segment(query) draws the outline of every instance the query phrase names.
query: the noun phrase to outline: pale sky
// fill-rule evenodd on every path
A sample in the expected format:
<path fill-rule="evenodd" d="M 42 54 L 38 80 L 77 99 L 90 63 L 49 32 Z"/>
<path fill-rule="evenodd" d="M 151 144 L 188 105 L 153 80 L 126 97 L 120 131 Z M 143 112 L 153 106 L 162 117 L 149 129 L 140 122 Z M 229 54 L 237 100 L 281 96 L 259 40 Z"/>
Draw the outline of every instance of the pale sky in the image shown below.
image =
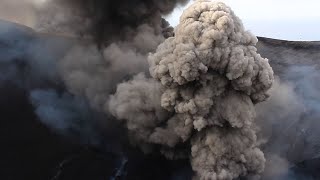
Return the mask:
<path fill-rule="evenodd" d="M 221 0 L 231 7 L 235 13 L 243 22 L 246 29 L 251 31 L 254 35 L 288 40 L 311 40 L 320 41 L 320 0 L 249 0 Z M 173 27 L 179 23 L 179 18 L 185 7 L 178 7 L 167 19 Z M 191 1 L 187 6 L 193 2 Z"/>

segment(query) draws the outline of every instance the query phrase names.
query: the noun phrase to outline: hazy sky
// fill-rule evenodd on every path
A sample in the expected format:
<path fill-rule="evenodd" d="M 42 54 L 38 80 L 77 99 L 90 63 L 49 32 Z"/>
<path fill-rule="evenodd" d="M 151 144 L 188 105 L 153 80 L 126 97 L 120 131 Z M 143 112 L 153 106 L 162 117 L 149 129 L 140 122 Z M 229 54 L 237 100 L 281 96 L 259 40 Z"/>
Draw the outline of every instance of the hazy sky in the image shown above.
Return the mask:
<path fill-rule="evenodd" d="M 221 0 L 231 7 L 236 14 L 243 22 L 247 30 L 251 30 L 255 35 L 280 39 L 293 40 L 316 40 L 320 41 L 320 0 L 250 0 Z M 185 7 L 179 7 L 167 18 L 174 27 L 178 24 L 180 15 Z"/>

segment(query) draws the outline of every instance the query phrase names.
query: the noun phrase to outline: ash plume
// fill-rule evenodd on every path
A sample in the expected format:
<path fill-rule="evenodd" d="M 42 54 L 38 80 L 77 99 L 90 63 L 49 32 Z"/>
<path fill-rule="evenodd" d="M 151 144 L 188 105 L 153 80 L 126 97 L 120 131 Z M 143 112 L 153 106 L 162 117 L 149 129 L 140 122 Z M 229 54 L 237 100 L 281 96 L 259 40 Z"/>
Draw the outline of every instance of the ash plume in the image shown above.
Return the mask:
<path fill-rule="evenodd" d="M 42 32 L 46 32 L 68 34 L 78 37 L 84 37 L 87 42 L 94 41 L 99 48 L 89 43 L 87 44 L 75 45 L 62 59 L 58 60 L 58 68 L 63 80 L 69 91 L 73 94 L 87 98 L 92 106 L 100 111 L 107 111 L 108 101 L 109 95 L 115 91 L 117 84 L 141 72 L 148 72 L 147 56 L 149 52 L 154 51 L 161 42 L 168 36 L 172 36 L 172 29 L 166 21 L 160 16 L 169 13 L 178 4 L 184 3 L 188 0 L 160 1 L 135 1 L 123 0 L 119 1 L 87 0 L 76 1 L 72 0 L 51 0 L 44 4 L 38 12 L 44 16 L 39 16 L 37 30 Z"/>
<path fill-rule="evenodd" d="M 60 93 L 47 87 L 36 86 L 28 89 L 31 101 L 35 108 L 36 113 L 42 122 L 63 133 L 70 128 L 83 131 L 83 136 L 90 135 L 86 141 L 92 141 L 92 130 L 89 122 L 91 110 L 85 111 L 89 106 L 96 112 L 106 114 L 104 121 L 121 123 L 127 128 L 129 141 L 147 153 L 159 151 L 169 159 L 189 158 L 192 168 L 196 172 L 195 179 L 234 179 L 245 176 L 259 176 L 264 170 L 266 159 L 259 147 L 261 143 L 257 135 L 259 129 L 254 121 L 256 118 L 255 105 L 266 100 L 274 79 L 272 69 L 267 60 L 259 55 L 256 48 L 257 38 L 249 32 L 245 30 L 240 20 L 226 4 L 207 1 L 196 1 L 181 16 L 180 23 L 174 31 L 161 16 L 170 13 L 176 5 L 185 3 L 187 0 L 158 1 L 154 0 L 122 0 L 118 1 L 104 0 L 49 0 L 37 9 L 36 30 L 41 32 L 63 34 L 84 38 L 82 43 L 76 41 L 63 57 L 56 60 L 50 59 L 44 63 L 34 62 L 39 73 L 44 74 L 40 80 L 62 83 L 68 92 Z M 12 77 L 6 79 L 14 80 L 17 73 L 13 71 Z M 11 66 L 16 67 L 16 63 L 6 63 Z M 33 62 L 25 61 L 33 67 Z M 49 112 L 54 112 L 56 116 L 51 116 Z"/>
<path fill-rule="evenodd" d="M 272 85 L 274 79 L 272 70 L 267 59 L 262 58 L 255 47 L 257 40 L 251 33 L 245 30 L 239 18 L 233 13 L 231 9 L 221 2 L 216 3 L 208 1 L 197 1 L 181 15 L 180 23 L 175 30 L 175 36 L 167 39 L 159 45 L 155 53 L 151 53 L 148 58 L 150 75 L 157 81 L 147 79 L 142 83 L 143 77 L 119 85 L 115 94 L 109 101 L 109 108 L 113 115 L 120 119 L 125 120 L 128 127 L 134 138 L 149 144 L 156 144 L 162 147 L 161 152 L 170 158 L 190 157 L 191 164 L 196 174 L 196 178 L 203 179 L 233 179 L 243 176 L 263 173 L 265 161 L 264 153 L 259 149 L 256 133 L 254 104 L 264 101 L 268 96 L 267 91 Z M 185 143 L 189 144 L 191 155 L 186 155 L 187 151 L 181 151 L 174 147 Z M 163 119 L 158 115 L 161 111 L 160 106 L 167 111 L 169 118 Z M 161 94 L 160 102 L 150 104 L 156 94 Z M 160 83 L 162 88 L 158 88 Z"/>
<path fill-rule="evenodd" d="M 172 30 L 161 16 L 170 13 L 177 4 L 184 4 L 189 0 L 164 0 L 160 1 L 154 0 L 121 0 L 117 1 L 111 0 L 49 0 L 38 12 L 43 16 L 39 16 L 36 28 L 45 32 L 64 33 L 83 36 L 93 38 L 99 45 L 106 44 L 119 40 L 123 40 L 127 41 L 137 34 L 137 30 L 146 26 L 153 29 L 154 33 L 158 35 L 163 33 L 167 34 L 169 28 Z"/>
<path fill-rule="evenodd" d="M 300 176 L 295 169 L 300 164 L 312 161 L 319 162 L 320 150 L 318 123 L 320 112 L 319 85 L 316 83 L 320 77 L 319 70 L 319 42 L 293 42 L 260 38 L 257 47 L 262 56 L 268 58 L 276 76 L 271 90 L 272 72 L 267 61 L 258 55 L 255 48 L 257 39 L 243 28 L 241 22 L 228 7 L 220 3 L 212 3 L 208 1 L 198 1 L 184 13 L 175 32 L 161 16 L 167 14 L 176 6 L 186 1 L 150 1 L 144 0 L 122 1 L 49 0 L 38 6 L 34 6 L 34 0 L 9 1 L 3 0 L 0 4 L 0 17 L 34 27 L 37 31 L 4 21 L 0 21 L 0 90 L 4 93 L 15 93 L 14 88 L 28 98 L 39 120 L 57 133 L 78 139 L 83 143 L 97 145 L 102 149 L 116 152 L 122 155 L 127 153 L 128 138 L 131 144 L 140 148 L 146 153 L 161 153 L 169 159 L 189 159 L 197 179 L 236 179 L 241 176 L 251 179 L 306 179 L 318 166 L 313 164 L 306 168 L 309 174 Z M 192 173 L 189 166 L 179 174 L 184 174 L 183 179 Z M 6 96 L 2 96 L 1 101 L 4 106 L 8 105 Z M 260 102 L 266 100 L 268 92 L 272 96 L 265 102 Z M 160 162 L 154 161 L 157 166 L 163 167 Z M 64 36 L 57 36 L 45 33 L 55 33 Z"/>

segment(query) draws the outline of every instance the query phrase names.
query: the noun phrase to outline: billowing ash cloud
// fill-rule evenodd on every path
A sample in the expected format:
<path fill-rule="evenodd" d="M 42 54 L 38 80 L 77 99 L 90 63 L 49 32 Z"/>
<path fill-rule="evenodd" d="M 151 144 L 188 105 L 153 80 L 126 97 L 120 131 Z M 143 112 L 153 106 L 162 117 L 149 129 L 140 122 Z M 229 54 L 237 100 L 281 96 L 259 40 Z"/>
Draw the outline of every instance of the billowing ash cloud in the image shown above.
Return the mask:
<path fill-rule="evenodd" d="M 41 15 L 38 20 L 37 29 L 48 32 L 63 33 L 81 35 L 94 38 L 94 40 L 100 44 L 107 44 L 116 40 L 126 40 L 130 39 L 136 35 L 138 29 L 152 28 L 155 34 L 169 33 L 167 28 L 172 29 L 168 25 L 165 20 L 162 20 L 161 15 L 167 14 L 171 12 L 177 4 L 182 4 L 187 2 L 189 0 L 134 0 L 136 1 L 128 0 L 50 0 L 38 11 Z"/>
<path fill-rule="evenodd" d="M 167 39 L 159 45 L 155 53 L 151 53 L 148 58 L 150 74 L 155 80 L 145 78 L 141 75 L 137 76 L 133 80 L 119 85 L 116 92 L 109 101 L 109 108 L 114 116 L 125 121 L 132 138 L 137 141 L 141 141 L 142 148 L 156 144 L 161 146 L 161 152 L 169 158 L 189 157 L 194 171 L 199 179 L 233 179 L 243 176 L 262 173 L 264 169 L 265 159 L 264 154 L 258 147 L 256 132 L 254 104 L 265 100 L 268 96 L 266 92 L 271 86 L 273 82 L 273 72 L 267 60 L 258 55 L 256 47 L 257 38 L 245 30 L 239 18 L 235 16 L 231 9 L 224 4 L 207 1 L 197 1 L 181 15 L 180 23 L 175 30 L 175 36 Z M 178 147 L 182 144 L 188 144 L 191 149 L 191 155 L 185 154 L 189 151 L 181 151 Z M 163 109 L 168 111 L 162 116 Z"/>
<path fill-rule="evenodd" d="M 166 21 L 160 15 L 168 13 L 178 4 L 186 2 L 186 0 L 174 1 L 138 1 L 120 0 L 122 1 L 84 0 L 77 1 L 71 0 L 53 0 L 47 2 L 39 12 L 44 16 L 39 16 L 37 29 L 44 32 L 62 33 L 85 37 L 88 42 L 92 39 L 97 43 L 99 48 L 92 45 L 82 44 L 74 46 L 63 59 L 59 60 L 58 66 L 60 74 L 70 92 L 76 95 L 82 96 L 87 98 L 92 106 L 100 111 L 104 111 L 108 113 L 108 98 L 116 89 L 117 84 L 132 77 L 136 74 L 148 71 L 147 56 L 150 51 L 154 51 L 160 43 L 164 41 L 165 37 L 173 35 L 173 30 Z"/>
<path fill-rule="evenodd" d="M 36 8 L 37 18 L 35 22 L 36 30 L 49 33 L 68 34 L 77 37 L 84 37 L 81 42 L 72 38 L 72 43 L 53 40 L 57 44 L 36 39 L 33 31 L 27 32 L 28 36 L 20 38 L 20 33 L 15 31 L 5 32 L 0 31 L 0 39 L 10 43 L 0 45 L 1 50 L 9 53 L 1 53 L 0 66 L 0 83 L 4 84 L 9 81 L 28 92 L 36 113 L 43 123 L 63 134 L 74 133 L 86 143 L 95 143 L 96 133 L 93 125 L 96 120 L 100 124 L 108 125 L 121 123 L 127 130 L 130 142 L 145 152 L 160 152 L 169 159 L 189 158 L 197 179 L 235 179 L 242 176 L 257 178 L 262 173 L 262 179 L 271 179 L 275 177 L 282 179 L 291 177 L 290 167 L 306 159 L 319 158 L 319 134 L 317 128 L 319 113 L 319 86 L 315 83 L 319 78 L 318 67 L 311 67 L 312 62 L 305 62 L 305 66 L 293 65 L 311 54 L 300 53 L 301 56 L 290 56 L 290 60 L 277 63 L 277 59 L 272 59 L 274 70 L 278 76 L 273 86 L 273 72 L 267 60 L 259 55 L 256 48 L 257 38 L 244 29 L 240 19 L 225 4 L 208 1 L 197 1 L 184 12 L 180 19 L 180 23 L 174 31 L 161 16 L 167 14 L 177 5 L 188 0 L 157 1 L 153 0 L 122 0 L 118 1 L 104 0 L 49 0 Z M 274 54 L 282 60 L 293 52 L 273 47 L 265 54 L 273 54 L 275 49 L 286 54 Z M 97 120 L 92 114 L 101 114 L 105 115 Z M 50 51 L 38 51 L 47 45 Z M 268 92 L 272 95 L 268 101 L 264 102 L 268 97 Z M 263 47 L 259 50 L 269 50 Z M 106 126 L 105 131 L 111 131 Z"/>
<path fill-rule="evenodd" d="M 271 98 L 264 102 L 268 96 L 266 92 L 272 85 L 273 74 L 267 60 L 257 54 L 255 46 L 258 40 L 244 29 L 241 22 L 228 7 L 221 3 L 215 3 L 208 1 L 198 1 L 185 11 L 175 32 L 161 17 L 186 0 L 159 1 L 153 0 L 121 0 L 117 1 L 105 0 L 48 0 L 40 6 L 34 6 L 33 0 L 10 1 L 2 0 L 0 4 L 0 16 L 10 19 L 11 15 L 21 18 L 20 13 L 32 15 L 32 22 L 36 31 L 71 35 L 77 38 L 58 37 L 46 34 L 37 34 L 33 30 L 19 27 L 6 22 L 0 22 L 0 87 L 21 88 L 34 106 L 35 112 L 43 123 L 60 133 L 80 139 L 85 143 L 99 143 L 121 153 L 121 149 L 112 145 L 128 141 L 122 137 L 127 133 L 131 143 L 146 152 L 160 152 L 169 159 L 189 158 L 197 179 L 232 179 L 243 176 L 256 178 L 265 169 L 261 179 L 298 179 L 291 169 L 294 165 L 307 159 L 320 158 L 318 122 L 320 112 L 319 85 L 316 83 L 320 77 L 317 61 L 319 57 L 319 43 L 297 43 L 267 40 L 263 37 L 258 44 L 259 53 L 269 58 L 274 71 L 279 76 L 270 90 Z M 24 11 L 13 14 L 9 7 L 29 7 Z M 120 123 L 129 131 L 125 133 L 118 126 Z M 97 136 L 103 130 L 103 135 Z"/>

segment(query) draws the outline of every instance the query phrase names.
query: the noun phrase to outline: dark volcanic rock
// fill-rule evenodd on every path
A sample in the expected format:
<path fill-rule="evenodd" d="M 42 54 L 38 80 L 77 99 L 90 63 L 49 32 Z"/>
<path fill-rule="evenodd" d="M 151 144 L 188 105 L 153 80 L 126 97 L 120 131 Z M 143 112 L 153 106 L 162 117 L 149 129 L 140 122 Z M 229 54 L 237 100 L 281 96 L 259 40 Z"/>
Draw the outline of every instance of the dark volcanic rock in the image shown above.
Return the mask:
<path fill-rule="evenodd" d="M 257 45 L 258 52 L 260 53 L 262 57 L 268 58 L 271 65 L 276 75 L 282 76 L 285 73 L 289 66 L 294 65 L 301 65 L 299 66 L 306 65 L 313 66 L 319 68 L 320 62 L 320 41 L 307 42 L 305 41 L 289 41 L 279 40 L 261 37 L 258 37 L 259 41 Z"/>
<path fill-rule="evenodd" d="M 86 147 L 65 139 L 52 132 L 38 121 L 24 91 L 8 83 L 0 87 L 0 93 L 2 94 L 0 98 L 0 113 L 2 116 L 0 123 L 0 142 L 1 146 L 0 151 L 0 179 L 7 180 L 8 179 L 16 180 L 20 179 L 33 180 L 39 180 L 52 179 L 58 173 L 62 174 L 55 179 L 62 179 L 62 177 L 69 177 L 63 179 L 100 179 L 111 176 L 117 158 L 113 153 L 105 154 L 95 151 L 91 148 Z M 60 168 L 60 164 L 67 160 L 68 161 Z M 67 169 L 71 167 L 71 170 Z"/>

